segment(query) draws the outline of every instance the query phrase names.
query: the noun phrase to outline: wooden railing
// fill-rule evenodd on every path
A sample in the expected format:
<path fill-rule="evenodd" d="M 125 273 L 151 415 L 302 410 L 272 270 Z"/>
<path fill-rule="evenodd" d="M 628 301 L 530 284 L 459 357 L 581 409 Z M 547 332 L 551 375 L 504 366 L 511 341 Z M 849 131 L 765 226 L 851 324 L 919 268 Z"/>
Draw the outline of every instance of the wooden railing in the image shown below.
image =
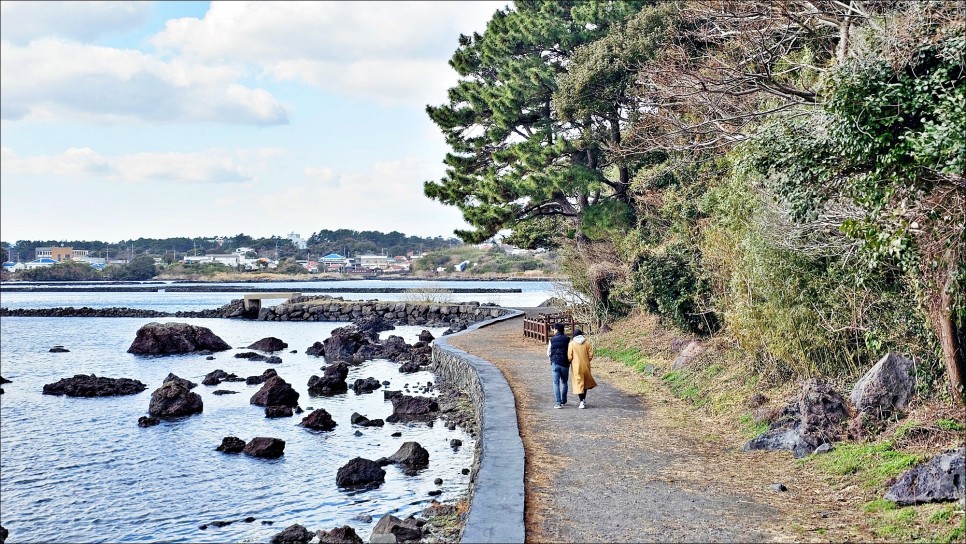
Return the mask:
<path fill-rule="evenodd" d="M 531 338 L 546 343 L 555 332 L 554 326 L 558 323 L 564 324 L 565 329 L 565 334 L 572 336 L 575 329 L 579 324 L 575 322 L 573 316 L 568 313 L 558 313 L 554 314 L 541 314 L 534 316 L 528 316 L 524 318 L 524 337 Z"/>

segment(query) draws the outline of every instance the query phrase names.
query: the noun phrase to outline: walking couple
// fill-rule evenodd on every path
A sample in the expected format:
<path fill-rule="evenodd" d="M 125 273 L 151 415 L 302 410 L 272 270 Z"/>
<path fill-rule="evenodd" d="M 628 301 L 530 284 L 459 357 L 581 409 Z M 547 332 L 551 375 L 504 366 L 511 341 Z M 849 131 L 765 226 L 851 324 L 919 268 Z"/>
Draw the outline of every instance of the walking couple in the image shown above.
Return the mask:
<path fill-rule="evenodd" d="M 555 324 L 556 334 L 548 341 L 547 354 L 550 359 L 555 399 L 555 408 L 561 408 L 567 404 L 568 386 L 568 375 L 573 366 L 573 388 L 580 401 L 579 408 L 583 409 L 587 408 L 586 400 L 586 391 L 593 388 L 597 385 L 591 373 L 591 361 L 594 355 L 593 347 L 580 329 L 575 329 L 573 338 L 566 337 L 563 324 Z"/>

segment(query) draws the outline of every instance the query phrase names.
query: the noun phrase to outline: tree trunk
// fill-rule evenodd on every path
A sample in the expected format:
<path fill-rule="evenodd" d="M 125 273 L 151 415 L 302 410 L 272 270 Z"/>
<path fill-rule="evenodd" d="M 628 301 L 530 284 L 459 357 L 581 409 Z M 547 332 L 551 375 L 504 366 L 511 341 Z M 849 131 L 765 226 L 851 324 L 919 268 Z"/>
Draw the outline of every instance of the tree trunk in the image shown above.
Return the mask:
<path fill-rule="evenodd" d="M 964 405 L 966 392 L 966 354 L 960 342 L 952 292 L 954 278 L 956 277 L 956 252 L 950 250 L 947 254 L 948 264 L 945 279 L 935 300 L 930 306 L 930 319 L 940 341 L 949 390 L 954 402 Z"/>

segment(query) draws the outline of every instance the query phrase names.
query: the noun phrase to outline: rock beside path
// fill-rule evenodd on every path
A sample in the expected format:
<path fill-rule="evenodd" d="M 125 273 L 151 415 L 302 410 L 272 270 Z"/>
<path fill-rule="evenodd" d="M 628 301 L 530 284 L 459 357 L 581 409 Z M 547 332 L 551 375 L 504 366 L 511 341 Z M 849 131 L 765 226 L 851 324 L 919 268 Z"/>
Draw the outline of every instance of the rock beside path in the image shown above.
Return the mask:
<path fill-rule="evenodd" d="M 914 373 L 914 362 L 894 353 L 888 353 L 858 380 L 851 391 L 850 398 L 856 409 L 878 419 L 884 418 L 897 411 L 904 410 L 915 393 L 917 382 Z"/>
<path fill-rule="evenodd" d="M 439 415 L 439 406 L 435 399 L 428 397 L 417 397 L 405 395 L 392 396 L 391 401 L 393 405 L 393 412 L 386 421 L 393 422 L 402 421 L 406 422 L 427 421 L 434 419 Z"/>
<path fill-rule="evenodd" d="M 769 425 L 769 430 L 746 443 L 744 450 L 790 450 L 796 459 L 813 453 L 818 446 L 828 443 L 830 444 L 842 437 L 844 424 L 849 421 L 849 409 L 844 398 L 823 380 L 809 379 L 804 383 L 797 399 L 784 408 L 777 419 Z"/>
<path fill-rule="evenodd" d="M 430 458 L 430 453 L 417 442 L 413 441 L 409 441 L 404 443 L 394 454 L 387 458 L 383 458 L 377 461 L 380 465 L 393 464 L 398 464 L 405 474 L 409 475 L 413 475 L 420 469 L 428 467 Z"/>
<path fill-rule="evenodd" d="M 372 536 L 369 542 L 376 543 L 398 543 L 418 541 L 422 538 L 422 530 L 418 525 L 415 520 L 411 519 L 404 520 L 388 514 L 381 517 L 373 529 Z"/>
<path fill-rule="evenodd" d="M 962 447 L 944 453 L 933 458 L 928 462 L 915 467 L 904 473 L 888 491 L 884 498 L 903 506 L 923 503 L 962 500 L 966 495 L 966 447 Z"/>
<path fill-rule="evenodd" d="M 125 378 L 109 378 L 78 374 L 71 378 L 65 378 L 53 383 L 43 385 L 43 395 L 64 395 L 72 397 L 97 397 L 130 395 L 139 393 L 147 389 L 147 385 L 137 380 Z"/>
<path fill-rule="evenodd" d="M 141 327 L 137 332 L 136 337 L 127 351 L 134 354 L 143 355 L 163 355 L 209 351 L 213 352 L 229 350 L 230 346 L 208 328 L 184 323 L 163 323 L 152 322 Z"/>

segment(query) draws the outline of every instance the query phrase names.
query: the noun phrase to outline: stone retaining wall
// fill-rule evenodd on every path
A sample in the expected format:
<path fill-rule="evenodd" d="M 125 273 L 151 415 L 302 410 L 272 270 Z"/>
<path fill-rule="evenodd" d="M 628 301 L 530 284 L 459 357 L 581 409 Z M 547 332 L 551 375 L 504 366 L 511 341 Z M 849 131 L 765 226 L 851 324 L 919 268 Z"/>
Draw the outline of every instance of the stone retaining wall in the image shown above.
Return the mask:
<path fill-rule="evenodd" d="M 480 431 L 471 480 L 471 506 L 464 525 L 461 542 L 467 543 L 488 542 L 523 543 L 525 538 L 524 517 L 524 450 L 519 433 L 514 398 L 508 384 L 500 371 L 490 362 L 449 345 L 447 340 L 455 334 L 435 339 L 433 346 L 433 369 L 439 379 L 457 385 L 467 391 L 473 402 Z M 521 317 L 523 312 L 504 309 L 505 315 L 471 326 L 461 334 L 505 320 Z"/>

